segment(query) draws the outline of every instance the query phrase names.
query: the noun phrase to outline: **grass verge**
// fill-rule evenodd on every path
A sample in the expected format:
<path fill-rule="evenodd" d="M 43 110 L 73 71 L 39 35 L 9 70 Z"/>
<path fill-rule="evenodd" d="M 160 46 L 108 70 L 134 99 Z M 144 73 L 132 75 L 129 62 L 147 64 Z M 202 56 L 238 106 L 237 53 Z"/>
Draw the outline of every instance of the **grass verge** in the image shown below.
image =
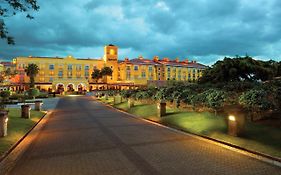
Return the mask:
<path fill-rule="evenodd" d="M 9 117 L 8 126 L 8 134 L 6 137 L 0 138 L 0 157 L 7 151 L 19 140 L 39 121 L 44 115 L 44 113 L 43 112 L 31 110 L 31 118 L 29 119 L 25 119 L 21 118 L 21 109 L 9 108 L 9 112 L 8 117 Z"/>
<path fill-rule="evenodd" d="M 281 132 L 280 128 L 275 128 L 255 123 L 247 122 L 245 126 L 245 134 L 240 137 L 234 137 L 227 134 L 227 123 L 225 117 L 221 116 L 216 116 L 212 113 L 208 112 L 191 112 L 181 111 L 177 109 L 167 108 L 167 116 L 161 118 L 157 117 L 157 110 L 155 104 L 141 104 L 140 102 L 136 102 L 134 107 L 128 109 L 127 101 L 116 105 L 113 105 L 114 107 L 128 112 L 137 116 L 157 122 L 161 123 L 168 126 L 178 128 L 188 132 L 206 136 L 222 141 L 230 143 L 247 149 L 259 152 L 273 156 L 281 158 Z"/>

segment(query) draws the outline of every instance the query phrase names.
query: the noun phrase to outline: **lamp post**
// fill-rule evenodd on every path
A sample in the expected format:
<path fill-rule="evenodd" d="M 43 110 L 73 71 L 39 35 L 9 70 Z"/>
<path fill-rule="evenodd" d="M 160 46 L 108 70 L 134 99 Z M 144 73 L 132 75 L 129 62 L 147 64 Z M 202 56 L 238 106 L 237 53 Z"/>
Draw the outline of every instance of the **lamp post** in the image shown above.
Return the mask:
<path fill-rule="evenodd" d="M 162 117 L 166 115 L 166 102 L 163 100 L 161 100 L 157 105 L 157 111 L 158 117 Z"/>

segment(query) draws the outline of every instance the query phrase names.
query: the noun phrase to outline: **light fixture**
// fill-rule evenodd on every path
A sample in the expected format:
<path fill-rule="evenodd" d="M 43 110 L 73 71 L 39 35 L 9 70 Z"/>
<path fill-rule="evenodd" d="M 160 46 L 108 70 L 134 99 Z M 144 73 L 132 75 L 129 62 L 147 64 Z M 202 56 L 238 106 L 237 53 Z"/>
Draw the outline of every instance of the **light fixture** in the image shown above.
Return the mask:
<path fill-rule="evenodd" d="M 236 121 L 236 120 L 235 116 L 231 115 L 229 115 L 228 119 L 231 121 Z"/>

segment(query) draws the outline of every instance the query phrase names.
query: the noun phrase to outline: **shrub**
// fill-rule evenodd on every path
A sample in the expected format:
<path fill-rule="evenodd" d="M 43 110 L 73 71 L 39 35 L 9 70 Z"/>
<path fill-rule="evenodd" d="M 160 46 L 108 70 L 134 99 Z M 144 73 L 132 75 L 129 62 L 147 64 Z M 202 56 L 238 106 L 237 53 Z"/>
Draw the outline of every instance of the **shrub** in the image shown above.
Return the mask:
<path fill-rule="evenodd" d="M 251 116 L 251 120 L 253 120 L 254 114 L 255 113 L 259 113 L 266 110 L 270 109 L 273 105 L 273 104 L 268 98 L 268 92 L 264 90 L 260 89 L 260 90 L 253 89 L 243 93 L 239 98 L 239 103 L 251 113 L 250 118 Z"/>
<path fill-rule="evenodd" d="M 27 91 L 26 91 L 29 98 L 33 98 L 37 97 L 40 93 L 41 92 L 37 89 L 35 88 L 31 88 Z"/>

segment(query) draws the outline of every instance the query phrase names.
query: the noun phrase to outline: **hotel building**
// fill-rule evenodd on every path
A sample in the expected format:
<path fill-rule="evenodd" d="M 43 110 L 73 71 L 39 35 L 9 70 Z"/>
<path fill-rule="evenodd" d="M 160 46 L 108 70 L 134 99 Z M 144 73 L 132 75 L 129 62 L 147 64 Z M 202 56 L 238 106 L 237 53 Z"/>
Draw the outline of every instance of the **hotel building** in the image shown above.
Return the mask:
<path fill-rule="evenodd" d="M 17 85 L 17 89 L 24 89 L 28 86 L 29 79 L 24 71 L 25 67 L 32 63 L 37 64 L 40 70 L 35 79 L 35 86 L 41 90 L 52 91 L 56 91 L 60 90 L 67 91 L 74 91 L 85 90 L 89 91 L 97 89 L 120 89 L 144 86 L 152 83 L 165 82 L 171 80 L 195 82 L 198 78 L 202 76 L 202 72 L 207 67 L 194 61 L 180 61 L 179 59 L 171 60 L 167 58 L 161 59 L 155 56 L 152 60 L 141 57 L 129 60 L 128 58 L 118 61 L 118 47 L 113 45 L 108 45 L 104 47 L 104 57 L 97 59 L 81 59 L 68 56 L 64 58 L 58 57 L 35 57 L 31 56 L 27 57 L 18 57 L 13 59 L 13 63 L 18 73 L 18 74 L 14 81 L 14 85 Z M 101 69 L 106 66 L 109 67 L 113 70 L 112 76 L 103 77 L 97 83 L 90 77 L 94 69 Z"/>

